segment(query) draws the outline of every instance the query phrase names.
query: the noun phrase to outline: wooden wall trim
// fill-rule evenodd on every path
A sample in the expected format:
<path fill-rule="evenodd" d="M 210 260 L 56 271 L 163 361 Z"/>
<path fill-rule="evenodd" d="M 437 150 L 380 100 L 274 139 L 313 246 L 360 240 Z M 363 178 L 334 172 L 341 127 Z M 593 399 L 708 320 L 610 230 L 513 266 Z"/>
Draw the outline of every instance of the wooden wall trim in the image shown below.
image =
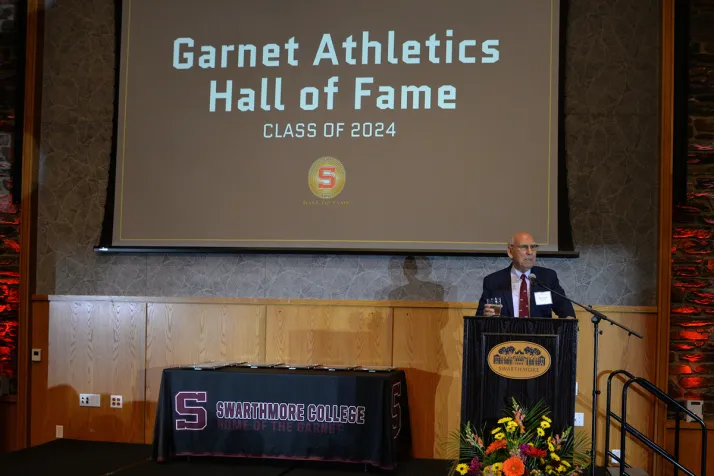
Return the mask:
<path fill-rule="evenodd" d="M 113 296 L 49 295 L 34 295 L 33 302 L 78 301 L 87 302 L 98 301 L 150 303 L 201 304 L 226 304 L 259 305 L 319 306 L 372 307 L 406 308 L 459 309 L 469 309 L 478 307 L 478 302 L 407 301 L 371 300 L 329 300 L 307 299 L 237 298 L 191 297 L 153 297 L 131 296 Z M 654 306 L 592 306 L 600 312 L 635 313 L 656 313 L 658 309 Z"/>
<path fill-rule="evenodd" d="M 674 52 L 674 0 L 661 0 L 661 47 L 660 70 L 661 78 L 660 93 L 660 170 L 658 270 L 658 291 L 657 304 L 658 310 L 656 367 L 655 384 L 664 391 L 668 392 L 668 373 L 670 330 L 671 284 L 672 207 L 673 171 Z M 655 405 L 655 442 L 664 447 L 666 439 L 666 407 L 662 405 Z M 663 461 L 659 458 L 654 459 L 654 474 L 661 474 Z"/>
<path fill-rule="evenodd" d="M 16 448 L 21 449 L 29 445 L 30 374 L 30 348 L 32 295 L 35 289 L 36 226 L 37 208 L 37 185 L 40 137 L 42 78 L 42 56 L 44 37 L 44 0 L 29 0 L 26 4 L 27 11 L 25 84 L 23 133 L 20 220 L 19 306 L 18 313 L 18 380 Z"/>
<path fill-rule="evenodd" d="M 460 424 L 463 329 L 463 315 L 475 312 L 475 307 L 446 307 L 448 303 L 430 303 L 441 308 L 370 306 L 363 301 L 350 301 L 347 307 L 342 300 L 331 306 L 316 300 L 309 305 L 216 304 L 217 300 L 203 299 L 204 303 L 145 303 L 133 298 L 123 303 L 97 297 L 89 301 L 62 299 L 33 302 L 32 347 L 42 349 L 43 361 L 32 363 L 31 440 L 33 446 L 55 439 L 56 425 L 62 425 L 65 438 L 151 444 L 162 370 L 169 366 L 200 361 L 237 359 L 332 364 L 394 365 L 406 371 L 415 458 L 445 457 L 443 444 Z M 625 312 L 608 312 L 613 319 L 646 336 L 642 341 L 608 326 L 600 350 L 601 390 L 608 372 L 623 368 L 651 381 L 655 375 L 656 313 L 635 313 L 625 307 Z M 581 331 L 578 341 L 578 364 L 579 394 L 576 398 L 576 411 L 585 413 L 587 425 L 581 430 L 589 434 L 593 349 L 589 314 L 580 310 Z M 628 401 L 633 425 L 652 437 L 652 405 L 648 397 L 634 393 Z M 632 463 L 649 470 L 651 457 L 646 449 L 632 440 Z M 78 393 L 99 393 L 102 399 L 101 408 L 79 408 Z M 124 409 L 109 409 L 108 395 L 124 395 Z M 605 398 L 599 400 L 598 427 L 602 433 Z M 619 409 L 618 390 L 613 404 Z M 604 452 L 598 451 L 598 460 L 604 460 Z"/>

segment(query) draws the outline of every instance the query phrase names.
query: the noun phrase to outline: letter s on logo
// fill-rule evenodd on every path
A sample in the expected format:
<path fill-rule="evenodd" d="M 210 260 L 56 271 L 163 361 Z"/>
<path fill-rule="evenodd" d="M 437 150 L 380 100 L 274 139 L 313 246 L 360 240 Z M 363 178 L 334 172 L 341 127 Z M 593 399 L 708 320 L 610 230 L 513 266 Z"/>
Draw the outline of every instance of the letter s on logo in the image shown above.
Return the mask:
<path fill-rule="evenodd" d="M 182 391 L 175 394 L 175 410 L 179 415 L 192 418 L 179 419 L 178 417 L 175 421 L 176 430 L 203 430 L 207 425 L 207 410 L 202 406 L 193 406 L 188 404 L 192 402 L 199 403 L 207 403 L 207 392 L 203 391 Z"/>
<path fill-rule="evenodd" d="M 324 166 L 319 168 L 318 172 L 319 180 L 319 189 L 331 189 L 335 187 L 336 181 L 336 167 L 332 166 Z"/>

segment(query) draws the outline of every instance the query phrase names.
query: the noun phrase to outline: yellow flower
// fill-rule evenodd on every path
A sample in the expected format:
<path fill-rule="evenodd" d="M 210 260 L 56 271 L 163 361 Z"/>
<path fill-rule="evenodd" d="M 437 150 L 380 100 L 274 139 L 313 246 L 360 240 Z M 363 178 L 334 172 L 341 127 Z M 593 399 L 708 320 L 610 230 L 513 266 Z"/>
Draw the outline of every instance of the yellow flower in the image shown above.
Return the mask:
<path fill-rule="evenodd" d="M 545 431 L 541 428 L 537 428 L 537 432 L 538 436 L 543 437 L 545 435 Z"/>
<path fill-rule="evenodd" d="M 561 465 L 557 468 L 557 471 L 562 473 L 566 471 L 567 469 L 566 470 L 565 466 Z"/>
<path fill-rule="evenodd" d="M 556 474 L 552 466 L 546 466 L 546 473 L 549 474 Z"/>
<path fill-rule="evenodd" d="M 551 452 L 555 451 L 555 448 L 553 444 L 549 442 L 548 444 L 548 448 Z"/>
<path fill-rule="evenodd" d="M 570 467 L 572 466 L 566 461 L 562 461 L 561 464 L 564 465 L 569 468 Z"/>
<path fill-rule="evenodd" d="M 502 432 L 497 434 L 496 433 L 495 438 L 497 440 L 501 440 L 505 438 L 505 434 Z"/>
<path fill-rule="evenodd" d="M 540 423 L 540 427 L 545 429 L 550 428 L 551 424 L 545 421 L 543 421 Z"/>
<path fill-rule="evenodd" d="M 456 466 L 456 471 L 463 476 L 467 474 L 469 470 L 469 466 L 467 464 L 461 463 Z"/>
<path fill-rule="evenodd" d="M 560 461 L 560 457 L 555 453 L 552 452 L 550 455 L 552 460 L 559 461 Z"/>
<path fill-rule="evenodd" d="M 492 469 L 495 471 L 502 471 L 503 465 L 503 464 L 499 462 L 492 465 Z"/>
<path fill-rule="evenodd" d="M 498 424 L 501 424 L 512 421 L 514 420 L 510 417 L 505 417 L 499 420 L 498 419 Z"/>
<path fill-rule="evenodd" d="M 542 419 L 543 420 L 547 421 L 548 423 L 552 423 L 552 420 L 545 416 L 543 416 Z"/>
<path fill-rule="evenodd" d="M 492 432 L 492 434 L 494 434 L 498 433 L 502 431 L 503 430 L 499 427 L 500 428 L 495 428 Z"/>

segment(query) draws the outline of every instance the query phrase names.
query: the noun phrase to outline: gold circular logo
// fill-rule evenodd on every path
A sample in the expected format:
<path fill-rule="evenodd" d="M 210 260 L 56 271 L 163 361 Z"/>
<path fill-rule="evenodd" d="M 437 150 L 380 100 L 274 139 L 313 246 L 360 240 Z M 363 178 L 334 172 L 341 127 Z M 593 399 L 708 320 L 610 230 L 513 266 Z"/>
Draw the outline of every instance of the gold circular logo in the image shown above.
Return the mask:
<path fill-rule="evenodd" d="M 331 157 L 323 157 L 314 161 L 308 173 L 308 184 L 310 189 L 314 195 L 322 199 L 331 199 L 337 196 L 341 192 L 344 187 L 346 179 L 346 175 L 344 167 L 340 161 Z"/>
<path fill-rule="evenodd" d="M 548 351 L 542 346 L 532 342 L 522 341 L 509 341 L 497 345 L 492 348 L 488 355 L 488 365 L 493 372 L 500 376 L 511 379 L 530 379 L 538 377 L 546 373 L 549 369 L 551 365 L 551 357 Z"/>

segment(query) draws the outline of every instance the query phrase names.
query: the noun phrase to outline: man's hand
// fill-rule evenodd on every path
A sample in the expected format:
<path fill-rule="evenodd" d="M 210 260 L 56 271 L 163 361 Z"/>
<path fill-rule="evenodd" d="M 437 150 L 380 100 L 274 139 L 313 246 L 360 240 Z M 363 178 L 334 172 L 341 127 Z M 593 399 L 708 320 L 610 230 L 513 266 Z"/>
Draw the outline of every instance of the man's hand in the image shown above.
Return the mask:
<path fill-rule="evenodd" d="M 491 304 L 485 304 L 484 307 L 484 316 L 488 317 L 492 317 L 495 316 L 495 311 L 492 306 Z"/>

